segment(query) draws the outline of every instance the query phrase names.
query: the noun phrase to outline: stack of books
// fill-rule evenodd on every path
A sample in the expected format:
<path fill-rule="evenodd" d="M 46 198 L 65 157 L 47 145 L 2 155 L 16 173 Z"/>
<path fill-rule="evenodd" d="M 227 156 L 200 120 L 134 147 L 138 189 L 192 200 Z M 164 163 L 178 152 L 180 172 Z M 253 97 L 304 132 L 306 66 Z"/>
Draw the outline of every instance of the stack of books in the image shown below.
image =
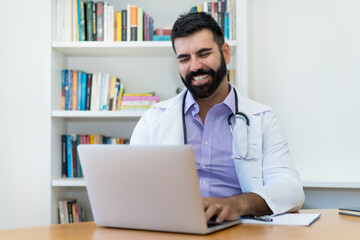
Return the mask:
<path fill-rule="evenodd" d="M 61 110 L 76 110 L 80 111 L 87 110 L 96 111 L 109 110 L 113 111 L 120 110 L 121 101 L 124 90 L 124 85 L 118 77 L 102 73 L 87 73 L 81 70 L 76 70 L 66 69 L 62 71 L 62 89 Z"/>
<path fill-rule="evenodd" d="M 61 138 L 62 149 L 61 158 L 61 176 L 64 178 L 68 178 L 83 177 L 82 169 L 80 163 L 79 157 L 77 151 L 77 146 L 80 144 L 129 144 L 129 139 L 110 137 L 105 136 L 96 134 L 87 135 L 83 134 L 82 135 L 76 134 L 70 134 L 66 135 L 62 135 Z"/>
<path fill-rule="evenodd" d="M 133 94 L 129 93 L 125 93 L 122 98 L 120 109 L 123 110 L 136 110 L 147 109 L 151 108 L 152 105 L 158 102 L 159 102 L 159 96 L 155 96 L 155 95 L 154 91 L 150 93 L 137 93 Z"/>
<path fill-rule="evenodd" d="M 190 9 L 190 12 L 200 12 L 202 11 L 207 13 L 211 15 L 218 23 L 222 29 L 226 40 L 235 40 L 236 38 L 235 26 L 236 8 L 235 3 L 236 5 L 236 0 L 217 0 L 219 1 L 205 2 L 202 4 L 204 5 L 194 6 Z"/>
<path fill-rule="evenodd" d="M 71 198 L 67 199 L 59 200 L 58 202 L 59 216 L 60 224 L 72 223 L 85 222 L 85 211 L 84 204 L 80 203 L 77 202 L 77 199 Z"/>
<path fill-rule="evenodd" d="M 61 41 L 152 41 L 153 23 L 153 18 L 144 12 L 142 8 L 128 4 L 126 9 L 117 10 L 111 5 L 106 2 L 101 2 L 77 0 L 57 0 L 57 39 Z"/>

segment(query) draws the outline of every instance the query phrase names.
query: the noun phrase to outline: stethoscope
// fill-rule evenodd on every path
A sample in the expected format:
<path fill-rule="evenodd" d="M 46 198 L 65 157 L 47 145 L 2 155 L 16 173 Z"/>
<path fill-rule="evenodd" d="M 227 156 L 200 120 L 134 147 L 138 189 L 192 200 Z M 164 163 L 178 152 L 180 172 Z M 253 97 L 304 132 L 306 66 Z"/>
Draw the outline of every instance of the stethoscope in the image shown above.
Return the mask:
<path fill-rule="evenodd" d="M 238 96 L 236 91 L 234 87 L 235 101 L 235 115 L 232 112 L 228 117 L 228 124 L 232 135 L 234 139 L 235 145 L 237 152 L 242 159 L 246 159 L 249 153 L 249 131 L 250 123 L 249 119 L 246 114 L 243 113 L 238 111 Z M 235 116 L 235 121 L 236 119 L 240 119 L 244 121 L 246 128 L 246 137 L 247 141 L 246 143 L 247 147 L 246 148 L 246 152 L 242 154 L 239 147 L 238 146 L 238 142 L 236 136 L 236 134 L 234 134 L 234 130 L 231 121 L 231 117 L 233 117 L 234 116 Z M 184 144 L 187 144 L 187 135 L 185 119 L 185 103 L 186 97 L 188 90 L 187 90 L 184 95 L 182 105 L 182 118 L 183 126 Z"/>

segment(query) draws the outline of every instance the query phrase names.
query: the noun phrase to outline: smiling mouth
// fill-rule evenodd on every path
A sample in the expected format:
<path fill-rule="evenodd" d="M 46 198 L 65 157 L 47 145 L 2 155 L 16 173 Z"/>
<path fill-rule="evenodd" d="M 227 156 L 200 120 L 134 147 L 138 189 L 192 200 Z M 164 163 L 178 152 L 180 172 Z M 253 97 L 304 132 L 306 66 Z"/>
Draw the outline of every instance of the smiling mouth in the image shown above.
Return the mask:
<path fill-rule="evenodd" d="M 209 76 L 207 75 L 209 74 L 204 74 L 206 75 L 199 75 L 192 78 L 196 81 L 198 81 L 204 79 Z"/>

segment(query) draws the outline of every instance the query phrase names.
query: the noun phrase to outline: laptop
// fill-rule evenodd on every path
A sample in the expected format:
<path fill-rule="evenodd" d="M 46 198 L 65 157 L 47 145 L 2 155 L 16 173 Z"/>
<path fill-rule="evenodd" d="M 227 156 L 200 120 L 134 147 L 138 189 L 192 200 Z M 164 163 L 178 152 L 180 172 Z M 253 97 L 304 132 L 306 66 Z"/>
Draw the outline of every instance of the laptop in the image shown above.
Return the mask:
<path fill-rule="evenodd" d="M 87 189 L 94 220 L 98 226 L 109 227 L 186 233 L 201 234 L 206 234 L 239 224 L 242 220 L 231 221 L 220 224 L 207 224 L 204 212 L 192 146 L 154 146 L 148 145 L 144 146 L 122 145 L 78 145 L 78 151 Z"/>

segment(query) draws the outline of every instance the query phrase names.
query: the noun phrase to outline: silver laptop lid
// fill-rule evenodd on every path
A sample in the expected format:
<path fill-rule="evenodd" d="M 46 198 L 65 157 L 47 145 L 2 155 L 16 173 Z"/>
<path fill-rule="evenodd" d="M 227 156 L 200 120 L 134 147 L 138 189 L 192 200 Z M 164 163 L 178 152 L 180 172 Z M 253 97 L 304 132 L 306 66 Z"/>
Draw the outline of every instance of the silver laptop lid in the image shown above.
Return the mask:
<path fill-rule="evenodd" d="M 78 150 L 95 223 L 100 226 L 166 231 L 203 234 L 208 232 L 198 183 L 198 179 L 192 146 L 143 146 L 121 145 L 79 145 Z"/>

